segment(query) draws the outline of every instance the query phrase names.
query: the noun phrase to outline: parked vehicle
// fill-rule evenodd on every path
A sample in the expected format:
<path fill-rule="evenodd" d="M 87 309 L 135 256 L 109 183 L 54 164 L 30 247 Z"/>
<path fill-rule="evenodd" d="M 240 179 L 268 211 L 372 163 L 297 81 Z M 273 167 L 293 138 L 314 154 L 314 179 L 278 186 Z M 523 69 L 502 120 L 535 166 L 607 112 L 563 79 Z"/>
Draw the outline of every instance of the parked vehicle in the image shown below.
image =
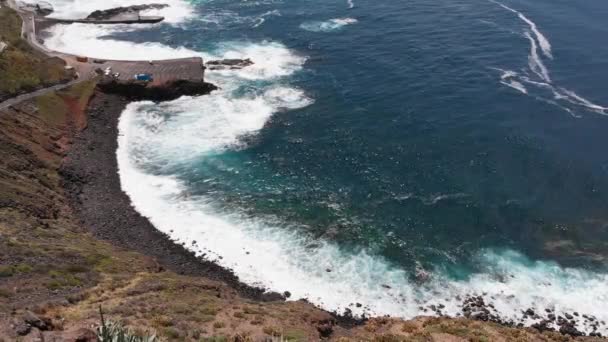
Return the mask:
<path fill-rule="evenodd" d="M 153 78 L 151 74 L 137 74 L 134 76 L 135 80 L 149 82 L 153 81 Z"/>

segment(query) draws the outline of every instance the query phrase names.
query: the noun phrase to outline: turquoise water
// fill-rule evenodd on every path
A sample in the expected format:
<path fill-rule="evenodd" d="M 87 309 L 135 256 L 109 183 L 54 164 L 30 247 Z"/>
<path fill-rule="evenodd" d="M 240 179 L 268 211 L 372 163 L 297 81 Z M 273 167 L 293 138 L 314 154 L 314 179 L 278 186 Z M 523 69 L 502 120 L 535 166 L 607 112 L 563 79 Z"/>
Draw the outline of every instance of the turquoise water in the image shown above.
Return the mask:
<path fill-rule="evenodd" d="M 554 91 L 565 88 L 596 104 L 608 104 L 602 83 L 607 77 L 608 49 L 601 46 L 608 29 L 602 23 L 608 7 L 601 4 L 536 3 L 518 2 L 508 3 L 534 21 L 551 45 L 552 59 L 546 58 L 539 46 L 536 52 L 548 70 L 551 82 L 538 76 L 529 65 L 531 25 L 498 4 L 485 1 L 356 2 L 352 10 L 343 2 L 309 1 L 250 5 L 246 2 L 219 1 L 200 5 L 200 13 L 219 12 L 232 19 L 217 25 L 204 23 L 194 47 L 208 40 L 268 39 L 280 41 L 309 59 L 303 69 L 288 80 L 314 98 L 314 105 L 276 115 L 252 137 L 241 137 L 248 147 L 200 157 L 186 169 L 172 170 L 198 194 L 213 192 L 222 207 L 237 207 L 252 215 L 271 215 L 300 224 L 313 235 L 352 248 L 365 247 L 408 269 L 418 260 L 431 267 L 437 262 L 458 269 L 472 267 L 470 259 L 482 247 L 510 247 L 536 258 L 557 260 L 565 264 L 591 266 L 606 242 L 605 221 L 607 211 L 606 142 L 606 117 L 587 106 L 570 103 L 573 98 L 557 99 Z M 526 95 L 499 82 L 507 70 L 519 74 L 504 80 L 518 82 L 526 88 Z M 259 18 L 259 13 L 272 13 L 254 30 L 246 18 Z M 563 252 L 552 245 L 566 241 L 574 245 Z M 331 18 L 343 18 L 336 25 Z"/>

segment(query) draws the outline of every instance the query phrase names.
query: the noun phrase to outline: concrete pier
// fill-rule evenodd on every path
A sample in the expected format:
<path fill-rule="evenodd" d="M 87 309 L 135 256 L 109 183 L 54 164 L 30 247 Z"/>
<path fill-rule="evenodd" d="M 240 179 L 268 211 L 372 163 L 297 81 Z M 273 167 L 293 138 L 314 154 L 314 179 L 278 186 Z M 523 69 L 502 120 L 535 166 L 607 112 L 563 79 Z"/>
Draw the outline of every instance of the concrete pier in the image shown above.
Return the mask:
<path fill-rule="evenodd" d="M 103 20 L 87 19 L 64 19 L 46 18 L 45 21 L 65 24 L 79 23 L 90 24 L 149 24 L 162 22 L 165 18 L 161 16 L 140 16 L 134 15 L 132 16 L 127 15 L 123 16 L 117 17 L 110 19 Z"/>

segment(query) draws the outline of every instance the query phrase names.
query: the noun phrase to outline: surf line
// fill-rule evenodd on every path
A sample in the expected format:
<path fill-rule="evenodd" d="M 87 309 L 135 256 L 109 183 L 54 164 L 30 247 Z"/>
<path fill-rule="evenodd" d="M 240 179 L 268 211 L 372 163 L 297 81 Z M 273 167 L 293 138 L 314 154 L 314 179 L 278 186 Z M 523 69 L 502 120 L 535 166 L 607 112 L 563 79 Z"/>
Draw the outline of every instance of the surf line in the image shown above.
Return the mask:
<path fill-rule="evenodd" d="M 544 55 L 549 58 L 553 59 L 552 51 L 552 47 L 548 39 L 544 35 L 538 28 L 536 24 L 522 13 L 497 1 L 493 0 L 489 0 L 489 1 L 498 5 L 507 10 L 517 14 L 520 19 L 529 25 L 530 29 L 534 34 L 539 44 Z"/>

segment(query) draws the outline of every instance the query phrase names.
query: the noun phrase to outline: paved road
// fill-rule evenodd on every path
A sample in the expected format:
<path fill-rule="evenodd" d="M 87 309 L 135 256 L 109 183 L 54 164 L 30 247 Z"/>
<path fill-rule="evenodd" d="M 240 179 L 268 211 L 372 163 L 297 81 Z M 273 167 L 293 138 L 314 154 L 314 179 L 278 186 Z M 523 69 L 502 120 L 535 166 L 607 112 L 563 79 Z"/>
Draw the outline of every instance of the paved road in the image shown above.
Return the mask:
<path fill-rule="evenodd" d="M 97 60 L 87 58 L 87 62 L 79 62 L 77 56 L 48 49 L 38 41 L 36 33 L 36 18 L 33 13 L 20 10 L 13 0 L 8 0 L 9 6 L 16 10 L 22 18 L 23 22 L 22 31 L 22 37 L 36 50 L 50 57 L 57 57 L 62 59 L 77 72 L 78 79 L 68 83 L 54 86 L 16 97 L 0 103 L 0 110 L 25 100 L 73 85 L 90 79 L 97 76 L 96 70 L 100 69 L 104 71 L 109 67 L 112 74 L 119 74 L 118 79 L 124 81 L 133 79 L 134 75 L 143 73 L 151 74 L 154 80 L 150 85 L 154 86 L 168 82 L 178 80 L 204 81 L 203 59 L 199 57 L 156 61 L 152 62 L 132 61 Z"/>
<path fill-rule="evenodd" d="M 36 50 L 50 57 L 58 57 L 64 59 L 70 66 L 70 60 L 77 60 L 72 56 L 49 50 L 37 41 L 36 34 L 36 29 L 35 16 L 31 13 L 20 11 L 13 0 L 8 0 L 8 5 L 17 11 L 21 17 L 23 22 L 21 36 Z M 2 110 L 26 100 L 39 96 L 47 94 L 51 92 L 63 89 L 73 85 L 90 79 L 95 76 L 93 67 L 88 66 L 84 65 L 75 65 L 74 67 L 79 77 L 71 82 L 56 85 L 25 94 L 0 102 L 0 110 Z"/>
<path fill-rule="evenodd" d="M 0 103 L 0 110 L 6 109 L 21 102 L 28 100 L 32 98 L 40 96 L 69 87 L 83 81 L 81 80 L 75 80 L 68 83 L 63 84 L 59 84 L 54 86 L 42 89 L 29 93 L 25 94 L 12 98 Z"/>

